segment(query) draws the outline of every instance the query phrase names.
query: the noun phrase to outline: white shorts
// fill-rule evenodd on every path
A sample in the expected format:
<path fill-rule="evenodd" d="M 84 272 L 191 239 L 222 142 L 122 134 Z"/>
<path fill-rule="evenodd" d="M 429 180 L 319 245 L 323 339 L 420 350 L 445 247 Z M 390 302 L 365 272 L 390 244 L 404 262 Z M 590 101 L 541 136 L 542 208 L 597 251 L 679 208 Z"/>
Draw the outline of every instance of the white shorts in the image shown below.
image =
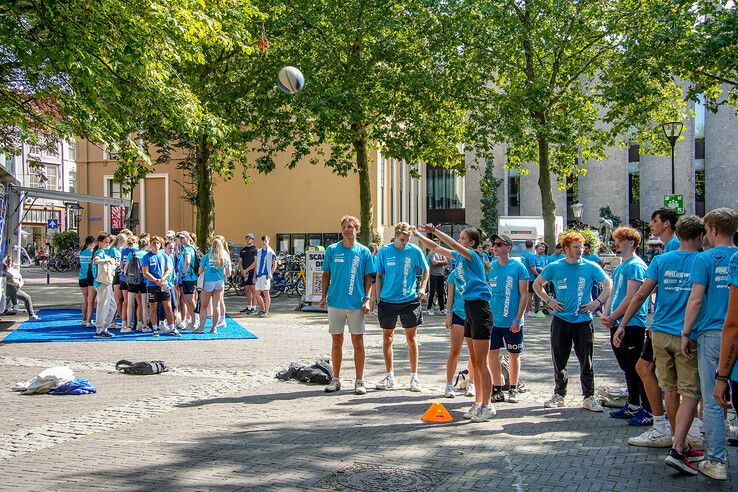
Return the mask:
<path fill-rule="evenodd" d="M 264 275 L 266 276 L 261 276 L 256 279 L 255 286 L 255 290 L 260 291 L 269 291 L 271 287 L 271 280 L 268 276 Z"/>
<path fill-rule="evenodd" d="M 349 333 L 356 335 L 362 335 L 366 332 L 365 325 L 365 316 L 360 309 L 349 309 L 333 308 L 329 306 L 328 311 L 329 334 L 334 335 L 343 334 L 345 329 L 346 324 L 348 321 Z"/>
<path fill-rule="evenodd" d="M 224 287 L 224 280 L 219 280 L 215 281 L 204 281 L 202 290 L 206 292 L 212 292 L 222 290 Z"/>

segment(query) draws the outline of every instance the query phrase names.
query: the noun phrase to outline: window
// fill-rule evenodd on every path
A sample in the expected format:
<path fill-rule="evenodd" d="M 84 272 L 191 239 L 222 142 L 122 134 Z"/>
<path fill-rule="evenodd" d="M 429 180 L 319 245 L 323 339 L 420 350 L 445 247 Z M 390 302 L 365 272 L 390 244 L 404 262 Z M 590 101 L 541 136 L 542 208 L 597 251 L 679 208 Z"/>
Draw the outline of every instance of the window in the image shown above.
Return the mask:
<path fill-rule="evenodd" d="M 507 169 L 508 179 L 508 215 L 513 216 L 520 216 L 521 212 L 520 207 L 520 174 L 518 170 L 512 169 Z"/>
<path fill-rule="evenodd" d="M 76 142 L 68 142 L 68 160 L 72 161 L 76 161 L 77 157 L 77 151 Z"/>
<path fill-rule="evenodd" d="M 276 244 L 278 253 L 289 252 L 290 240 L 290 234 L 277 234 L 277 242 Z"/>
<path fill-rule="evenodd" d="M 51 190 L 59 190 L 59 166 L 55 165 L 41 165 L 39 166 L 33 166 L 30 170 L 30 186 L 34 188 L 39 188 Z"/>
<path fill-rule="evenodd" d="M 105 148 L 104 155 L 104 159 L 107 160 L 119 160 L 120 158 L 118 154 L 118 149 L 117 145 L 113 145 L 108 148 L 108 147 Z"/>
<path fill-rule="evenodd" d="M 705 212 L 705 121 L 706 111 L 704 94 L 698 94 L 698 100 L 694 105 L 695 117 L 695 150 L 694 171 L 695 193 L 695 213 L 699 216 L 704 216 Z"/>
<path fill-rule="evenodd" d="M 32 144 L 28 146 L 30 147 L 28 152 L 30 156 L 31 155 L 40 156 L 41 152 L 41 150 L 40 145 L 36 145 Z"/>
<path fill-rule="evenodd" d="M 59 155 L 59 141 L 47 141 L 43 150 L 43 154 L 51 157 L 55 157 Z"/>
<path fill-rule="evenodd" d="M 460 209 L 465 207 L 464 197 L 465 193 L 465 185 L 464 180 L 455 169 L 438 168 L 428 164 L 426 166 L 426 181 L 427 185 L 426 204 L 428 210 L 443 209 Z"/>
<path fill-rule="evenodd" d="M 291 234 L 291 250 L 290 252 L 294 254 L 301 253 L 305 252 L 306 242 L 306 234 Z"/>
<path fill-rule="evenodd" d="M 338 233 L 324 233 L 323 236 L 323 246 L 326 247 L 332 244 L 336 243 L 340 241 L 340 238 Z"/>
<path fill-rule="evenodd" d="M 116 234 L 125 227 L 126 207 L 114 206 L 109 207 L 110 214 L 108 227 L 112 234 Z M 122 198 L 122 193 L 121 184 L 114 182 L 112 178 L 107 178 L 107 197 Z"/>
<path fill-rule="evenodd" d="M 69 170 L 69 181 L 68 185 L 69 187 L 68 191 L 72 193 L 76 193 L 77 179 L 77 175 L 76 170 L 77 169 L 73 168 Z"/>
<path fill-rule="evenodd" d="M 115 182 L 111 179 L 108 179 L 108 192 L 107 196 L 115 198 L 123 198 L 122 193 L 121 184 Z"/>
<path fill-rule="evenodd" d="M 311 233 L 309 234 L 308 235 L 308 241 L 307 245 L 310 246 L 321 246 L 322 244 L 322 234 L 320 233 Z"/>
<path fill-rule="evenodd" d="M 629 222 L 633 224 L 640 220 L 640 159 L 639 146 L 635 144 L 630 146 L 628 153 L 628 194 L 629 216 Z"/>

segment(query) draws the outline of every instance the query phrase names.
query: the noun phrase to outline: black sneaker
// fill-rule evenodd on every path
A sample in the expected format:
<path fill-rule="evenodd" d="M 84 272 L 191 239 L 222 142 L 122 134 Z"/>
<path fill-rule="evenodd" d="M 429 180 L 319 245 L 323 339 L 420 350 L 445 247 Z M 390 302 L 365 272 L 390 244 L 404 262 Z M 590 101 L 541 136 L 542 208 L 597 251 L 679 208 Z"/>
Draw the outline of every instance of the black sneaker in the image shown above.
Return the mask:
<path fill-rule="evenodd" d="M 666 456 L 665 463 L 666 465 L 671 467 L 682 473 L 692 475 L 698 475 L 698 470 L 690 462 L 687 456 L 677 451 L 672 447 L 667 458 Z"/>
<path fill-rule="evenodd" d="M 240 313 L 246 314 L 250 313 L 251 309 L 250 308 L 246 308 L 242 310 L 241 309 Z"/>
<path fill-rule="evenodd" d="M 496 403 L 500 403 L 505 402 L 505 397 L 504 393 L 500 390 L 495 390 L 497 391 L 493 391 L 491 396 L 491 400 Z"/>

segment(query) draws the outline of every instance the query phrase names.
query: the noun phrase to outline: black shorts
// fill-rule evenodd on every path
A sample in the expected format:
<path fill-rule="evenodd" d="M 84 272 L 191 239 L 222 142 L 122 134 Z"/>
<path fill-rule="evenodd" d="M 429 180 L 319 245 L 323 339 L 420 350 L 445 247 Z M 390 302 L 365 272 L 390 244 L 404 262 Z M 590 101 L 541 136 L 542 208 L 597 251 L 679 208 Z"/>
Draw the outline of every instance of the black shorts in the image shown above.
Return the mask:
<path fill-rule="evenodd" d="M 125 281 L 121 280 L 120 283 L 120 289 L 123 291 L 127 291 L 128 289 L 128 285 Z"/>
<path fill-rule="evenodd" d="M 405 303 L 391 303 L 379 300 L 378 305 L 378 318 L 381 329 L 393 329 L 396 327 L 398 316 L 403 328 L 413 328 L 422 324 L 422 312 L 420 299 L 416 299 Z"/>
<path fill-rule="evenodd" d="M 145 294 L 146 292 L 146 286 L 143 282 L 142 284 L 128 284 L 128 291 L 129 293 L 140 294 Z"/>
<path fill-rule="evenodd" d="M 114 276 L 113 282 L 112 285 L 120 285 L 121 281 L 119 275 L 119 273 L 116 273 Z"/>
<path fill-rule="evenodd" d="M 160 286 L 156 285 L 154 286 L 147 286 L 146 288 L 148 295 L 148 299 L 149 303 L 162 302 L 167 301 L 171 301 L 171 295 L 169 289 L 164 289 Z"/>
<path fill-rule="evenodd" d="M 650 330 L 646 330 L 646 336 L 642 352 L 640 358 L 648 362 L 654 363 L 655 361 L 653 350 L 652 339 Z"/>
<path fill-rule="evenodd" d="M 191 295 L 195 293 L 197 281 L 195 280 L 183 280 L 181 284 L 183 294 L 187 295 Z"/>
<path fill-rule="evenodd" d="M 88 279 L 86 278 L 82 279 L 79 279 L 78 281 L 80 289 L 81 288 L 86 288 L 91 286 L 91 285 Z"/>
<path fill-rule="evenodd" d="M 256 279 L 254 270 L 250 270 L 244 280 L 244 285 L 255 285 Z"/>
<path fill-rule="evenodd" d="M 455 325 L 464 326 L 465 322 L 464 320 L 455 313 L 452 312 L 452 324 Z"/>
<path fill-rule="evenodd" d="M 466 317 L 464 325 L 464 334 L 465 338 L 471 338 L 475 340 L 490 340 L 493 327 L 493 319 L 490 307 L 489 302 L 485 300 L 465 300 L 464 303 Z"/>

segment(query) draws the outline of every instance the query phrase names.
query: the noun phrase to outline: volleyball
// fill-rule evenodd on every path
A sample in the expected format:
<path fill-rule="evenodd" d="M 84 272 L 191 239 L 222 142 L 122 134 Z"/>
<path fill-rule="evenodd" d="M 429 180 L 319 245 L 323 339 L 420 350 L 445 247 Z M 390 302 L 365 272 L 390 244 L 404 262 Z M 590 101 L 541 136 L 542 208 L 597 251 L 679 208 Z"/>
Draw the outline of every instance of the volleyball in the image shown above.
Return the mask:
<path fill-rule="evenodd" d="M 277 79 L 277 85 L 282 91 L 288 94 L 295 94 L 303 88 L 304 84 L 304 77 L 300 70 L 292 66 L 287 66 L 280 69 Z"/>

